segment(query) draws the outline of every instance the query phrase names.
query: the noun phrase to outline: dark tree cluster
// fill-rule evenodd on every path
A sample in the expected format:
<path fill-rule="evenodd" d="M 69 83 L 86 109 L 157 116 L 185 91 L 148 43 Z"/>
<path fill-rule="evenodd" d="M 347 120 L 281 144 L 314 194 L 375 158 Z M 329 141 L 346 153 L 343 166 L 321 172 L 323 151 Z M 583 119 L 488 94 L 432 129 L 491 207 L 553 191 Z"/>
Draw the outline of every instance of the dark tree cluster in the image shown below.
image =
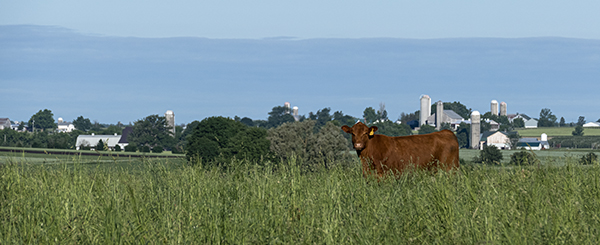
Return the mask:
<path fill-rule="evenodd" d="M 209 117 L 197 123 L 191 131 L 191 134 L 187 137 L 186 154 L 187 159 L 192 163 L 196 163 L 200 162 L 204 165 L 211 165 L 231 158 L 244 159 L 255 162 L 261 159 L 270 158 L 269 148 L 270 144 L 266 138 L 267 134 L 265 128 L 249 127 L 242 123 L 229 118 L 221 117 Z"/>

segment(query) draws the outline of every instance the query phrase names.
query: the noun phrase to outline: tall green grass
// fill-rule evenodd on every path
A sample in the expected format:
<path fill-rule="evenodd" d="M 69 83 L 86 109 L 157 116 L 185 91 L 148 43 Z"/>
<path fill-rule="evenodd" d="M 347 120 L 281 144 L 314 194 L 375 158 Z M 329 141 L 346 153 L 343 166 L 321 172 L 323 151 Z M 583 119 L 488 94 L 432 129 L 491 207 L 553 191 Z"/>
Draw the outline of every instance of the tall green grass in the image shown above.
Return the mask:
<path fill-rule="evenodd" d="M 566 159 L 565 166 L 499 167 L 468 165 L 453 173 L 431 173 L 418 171 L 395 178 L 380 180 L 364 179 L 357 161 L 307 173 L 300 168 L 300 160 L 294 160 L 278 166 L 268 164 L 258 165 L 233 160 L 227 169 L 203 169 L 200 164 L 193 166 L 160 160 L 145 160 L 135 168 L 122 168 L 116 163 L 110 168 L 78 163 L 58 165 L 11 163 L 0 166 L 0 244 L 23 243 L 73 243 L 96 244 L 123 243 L 244 243 L 256 244 L 277 243 L 416 243 L 460 244 L 483 243 L 553 243 L 598 244 L 600 237 L 600 166 L 577 166 L 574 159 Z"/>

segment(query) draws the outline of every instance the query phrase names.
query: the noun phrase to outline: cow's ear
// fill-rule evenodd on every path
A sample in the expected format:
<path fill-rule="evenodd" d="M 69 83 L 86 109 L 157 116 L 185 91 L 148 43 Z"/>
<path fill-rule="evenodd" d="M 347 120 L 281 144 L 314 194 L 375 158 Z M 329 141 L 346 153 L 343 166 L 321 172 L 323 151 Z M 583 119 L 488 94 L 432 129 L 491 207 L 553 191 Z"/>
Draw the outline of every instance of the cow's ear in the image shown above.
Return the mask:
<path fill-rule="evenodd" d="M 347 133 L 351 133 L 352 131 L 352 130 L 349 126 L 345 125 L 341 127 L 343 131 Z"/>
<path fill-rule="evenodd" d="M 374 126 L 372 126 L 371 128 L 370 126 L 369 132 L 369 136 L 374 136 L 374 132 L 378 130 L 378 127 Z"/>

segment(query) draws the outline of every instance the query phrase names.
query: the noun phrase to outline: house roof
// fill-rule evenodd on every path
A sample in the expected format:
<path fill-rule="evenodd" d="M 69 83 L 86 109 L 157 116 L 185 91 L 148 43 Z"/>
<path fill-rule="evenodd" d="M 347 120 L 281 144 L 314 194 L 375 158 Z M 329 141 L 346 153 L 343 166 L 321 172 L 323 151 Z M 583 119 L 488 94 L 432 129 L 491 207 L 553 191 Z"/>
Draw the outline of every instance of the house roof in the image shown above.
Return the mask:
<path fill-rule="evenodd" d="M 485 131 L 487 132 L 483 132 L 480 136 L 480 141 L 487 141 L 487 138 L 497 133 L 499 133 L 503 134 L 508 137 L 512 134 L 516 134 L 518 132 L 512 132 L 494 131 Z"/>
<path fill-rule="evenodd" d="M 449 117 L 454 120 L 464 120 L 464 118 L 452 110 L 444 110 L 444 114 L 445 114 Z"/>
<path fill-rule="evenodd" d="M 0 124 L 7 124 L 7 122 L 9 126 L 11 123 L 9 119 L 10 118 L 0 118 Z"/>
<path fill-rule="evenodd" d="M 443 115 L 444 115 L 449 118 L 451 122 L 462 121 L 465 119 L 452 110 L 443 110 Z M 426 119 L 430 121 L 432 120 L 435 120 L 436 114 L 437 113 L 433 113 Z"/>
<path fill-rule="evenodd" d="M 71 122 L 67 122 L 63 121 L 64 122 L 58 122 L 57 125 L 60 126 L 68 126 L 73 124 Z"/>
<path fill-rule="evenodd" d="M 134 127 L 125 127 L 122 132 L 122 136 L 119 141 L 118 143 L 125 144 L 123 143 L 128 143 L 128 142 L 127 138 L 130 133 L 132 132 L 133 128 Z"/>

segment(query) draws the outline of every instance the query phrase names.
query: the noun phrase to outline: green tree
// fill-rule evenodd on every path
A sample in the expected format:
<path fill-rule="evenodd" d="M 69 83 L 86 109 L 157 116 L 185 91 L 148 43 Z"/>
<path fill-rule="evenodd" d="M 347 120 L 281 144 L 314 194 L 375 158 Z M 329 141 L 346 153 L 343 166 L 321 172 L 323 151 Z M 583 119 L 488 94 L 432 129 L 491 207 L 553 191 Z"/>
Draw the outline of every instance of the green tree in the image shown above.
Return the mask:
<path fill-rule="evenodd" d="M 457 128 L 456 133 L 457 138 L 459 145 L 460 148 L 469 148 L 470 126 L 470 124 L 466 124 L 465 122 L 461 122 Z"/>
<path fill-rule="evenodd" d="M 70 133 L 60 133 L 48 134 L 47 142 L 47 146 L 48 148 L 61 149 L 68 149 L 72 148 L 75 144 L 76 136 L 74 138 L 70 135 L 75 133 L 77 132 L 72 132 Z"/>
<path fill-rule="evenodd" d="M 420 111 L 415 111 L 415 112 L 407 114 L 403 112 L 400 115 L 400 120 L 402 124 L 407 124 L 411 121 L 417 120 L 417 122 L 420 118 L 419 119 L 420 113 Z"/>
<path fill-rule="evenodd" d="M 17 129 L 19 131 L 23 131 L 25 123 L 26 122 L 22 121 L 19 123 L 19 125 Z"/>
<path fill-rule="evenodd" d="M 517 118 L 513 120 L 513 127 L 516 128 L 522 128 L 526 125 L 523 124 L 525 123 L 523 119 L 521 118 Z"/>
<path fill-rule="evenodd" d="M 503 156 L 501 152 L 496 146 L 490 145 L 491 146 L 485 145 L 481 151 L 479 157 L 475 157 L 474 162 L 478 163 L 491 164 L 500 164 L 500 163 L 503 158 Z"/>
<path fill-rule="evenodd" d="M 290 122 L 294 122 L 295 120 L 291 113 L 290 109 L 286 107 L 282 106 L 275 106 L 277 107 L 273 107 L 272 111 L 268 113 L 269 115 L 267 122 L 267 128 L 273 128 L 283 124 L 283 123 Z"/>
<path fill-rule="evenodd" d="M 245 117 L 243 118 L 239 121 L 247 126 L 251 127 L 255 126 L 253 120 L 251 118 Z"/>
<path fill-rule="evenodd" d="M 455 101 L 451 103 L 449 102 L 443 102 L 444 110 L 451 110 L 453 111 L 465 119 L 469 119 L 471 114 L 472 110 L 464 105 L 457 101 Z M 431 107 L 431 112 L 436 112 L 437 107 L 437 103 L 434 103 Z"/>
<path fill-rule="evenodd" d="M 521 151 L 513 153 L 511 156 L 510 164 L 513 165 L 520 165 L 518 166 L 527 165 L 532 165 L 539 162 L 539 160 L 532 154 L 524 150 L 521 150 Z"/>
<path fill-rule="evenodd" d="M 95 150 L 100 151 L 104 151 L 105 149 L 105 145 L 103 141 L 101 140 L 100 139 L 96 145 Z"/>
<path fill-rule="evenodd" d="M 377 112 L 377 120 L 380 121 L 385 121 L 389 120 L 387 114 L 387 112 L 385 108 L 385 104 L 382 102 L 381 104 L 380 102 L 380 107 L 378 111 Z"/>
<path fill-rule="evenodd" d="M 239 132 L 231 138 L 228 149 L 228 155 L 236 157 L 238 159 L 245 159 L 254 162 L 258 162 L 261 160 L 271 160 L 270 146 L 270 142 L 267 138 L 267 130 L 263 128 L 248 127 L 243 130 Z"/>
<path fill-rule="evenodd" d="M 315 140 L 314 147 L 307 149 L 309 156 L 309 163 L 316 164 L 324 164 L 324 168 L 330 168 L 332 165 L 341 160 L 346 160 L 348 149 L 346 138 L 341 133 L 340 127 L 329 121 L 312 139 Z"/>
<path fill-rule="evenodd" d="M 332 122 L 328 123 L 317 132 L 315 132 L 315 121 L 311 120 L 307 120 L 302 122 L 288 123 L 284 124 L 277 128 L 269 129 L 267 139 L 271 142 L 270 149 L 282 162 L 286 162 L 293 156 L 297 157 L 305 170 L 309 171 L 314 170 L 317 165 L 321 164 L 325 167 L 329 167 L 333 163 L 348 157 L 347 152 L 349 150 L 347 141 L 342 134 L 341 129 Z"/>
<path fill-rule="evenodd" d="M 564 117 L 561 117 L 560 119 L 559 126 L 561 127 L 565 127 L 566 125 L 566 123 Z"/>
<path fill-rule="evenodd" d="M 125 152 L 136 152 L 138 150 L 136 145 L 131 143 L 130 143 L 124 147 Z"/>
<path fill-rule="evenodd" d="M 123 129 L 120 127 L 116 125 L 110 125 L 107 127 L 103 129 L 105 130 L 102 130 L 101 134 L 107 135 L 122 134 Z"/>
<path fill-rule="evenodd" d="M 583 126 L 579 125 L 577 126 L 576 126 L 574 131 L 572 131 L 572 135 L 575 136 L 583 136 L 584 134 L 584 130 Z"/>
<path fill-rule="evenodd" d="M 586 122 L 585 117 L 583 116 L 579 116 L 577 124 L 579 126 L 583 126 Z"/>
<path fill-rule="evenodd" d="M 270 159 L 269 148 L 269 143 L 266 139 L 267 134 L 265 129 L 253 127 L 248 127 L 242 123 L 225 117 L 210 117 L 200 121 L 193 130 L 192 134 L 187 138 L 186 155 L 187 159 L 194 163 L 198 159 L 202 159 L 202 164 L 209 165 L 219 161 L 215 161 L 218 157 L 223 162 L 234 157 L 240 159 L 246 159 L 252 161 L 257 161 L 261 159 Z"/>
<path fill-rule="evenodd" d="M 435 127 L 428 125 L 422 125 L 419 130 L 418 133 L 418 134 L 422 135 L 423 134 L 427 134 L 432 133 L 438 131 L 435 128 Z"/>
<path fill-rule="evenodd" d="M 157 147 L 163 148 L 164 147 L 172 144 L 174 139 L 170 130 L 171 129 L 167 124 L 166 118 L 161 116 L 155 115 L 150 115 L 143 119 L 141 119 L 135 122 L 132 131 L 128 136 L 128 141 L 135 144 L 142 150 L 144 146 L 148 146 L 151 149 Z"/>
<path fill-rule="evenodd" d="M 122 150 L 120 146 L 121 145 L 116 144 L 118 145 L 115 145 L 115 147 L 114 151 L 117 152 L 121 152 Z"/>
<path fill-rule="evenodd" d="M 388 121 L 379 122 L 375 124 L 378 128 L 377 133 L 380 134 L 393 137 L 397 136 L 401 136 L 412 135 L 412 130 L 409 125 L 395 123 L 388 120 Z M 349 135 L 350 137 L 350 134 L 346 134 Z"/>
<path fill-rule="evenodd" d="M 29 123 L 27 124 L 32 126 L 32 128 L 44 130 L 45 129 L 53 129 L 57 128 L 57 124 L 55 122 L 51 110 L 45 109 L 41 110 L 32 116 L 28 122 Z"/>
<path fill-rule="evenodd" d="M 86 131 L 90 130 L 93 127 L 89 118 L 85 118 L 82 116 L 80 116 L 73 120 L 73 124 L 74 126 L 77 130 Z"/>
<path fill-rule="evenodd" d="M 336 111 L 333 116 L 334 123 L 341 127 L 341 126 L 346 125 L 350 126 L 354 125 L 357 120 L 357 119 L 351 116 L 342 114 L 342 111 Z"/>
<path fill-rule="evenodd" d="M 303 159 L 308 159 L 308 148 L 313 142 L 315 122 L 314 120 L 306 120 L 302 122 L 286 123 L 276 128 L 272 128 L 268 130 L 267 138 L 270 142 L 270 149 L 282 162 L 286 162 L 293 156 Z"/>
<path fill-rule="evenodd" d="M 557 119 L 557 117 L 556 116 L 552 114 L 551 110 L 547 108 L 545 108 L 541 110 L 538 122 L 538 127 L 551 127 L 555 126 Z"/>
<path fill-rule="evenodd" d="M 367 124 L 371 124 L 376 121 L 377 121 L 378 117 L 376 111 L 371 107 L 369 107 L 365 109 L 363 113 L 363 117 L 366 121 Z"/>
<path fill-rule="evenodd" d="M 322 127 L 328 122 L 330 122 L 332 120 L 332 116 L 330 114 L 331 109 L 329 108 L 324 108 L 322 109 L 317 111 L 317 113 L 313 114 L 311 111 L 309 114 L 309 119 L 314 120 L 315 122 L 316 130 L 320 129 Z"/>

